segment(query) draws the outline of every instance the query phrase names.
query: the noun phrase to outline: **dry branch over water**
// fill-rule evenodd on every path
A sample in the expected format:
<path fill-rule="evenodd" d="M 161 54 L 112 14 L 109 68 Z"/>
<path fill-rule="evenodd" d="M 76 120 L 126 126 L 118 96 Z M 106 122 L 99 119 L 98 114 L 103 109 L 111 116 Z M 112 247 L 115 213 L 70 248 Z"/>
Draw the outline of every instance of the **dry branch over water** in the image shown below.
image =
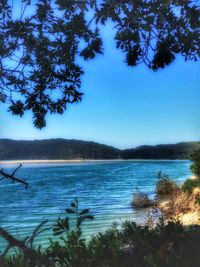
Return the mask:
<path fill-rule="evenodd" d="M 4 177 L 0 179 L 2 180 L 6 179 L 10 179 L 12 182 L 13 183 L 17 182 L 22 184 L 25 185 L 26 190 L 28 187 L 28 183 L 18 178 L 17 178 L 14 176 L 17 171 L 22 167 L 22 164 L 21 164 L 11 173 L 13 174 L 9 174 L 4 171 L 4 169 L 1 169 L 0 171 L 0 175 Z"/>

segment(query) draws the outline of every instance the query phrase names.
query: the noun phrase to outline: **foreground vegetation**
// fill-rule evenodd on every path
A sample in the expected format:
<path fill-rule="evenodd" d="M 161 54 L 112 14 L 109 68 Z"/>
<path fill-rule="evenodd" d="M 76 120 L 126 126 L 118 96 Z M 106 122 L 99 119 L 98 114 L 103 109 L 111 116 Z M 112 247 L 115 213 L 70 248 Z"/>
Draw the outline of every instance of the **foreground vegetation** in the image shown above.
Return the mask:
<path fill-rule="evenodd" d="M 115 224 L 104 233 L 100 233 L 92 238 L 87 242 L 82 238 L 81 224 L 85 221 L 93 218 L 89 213 L 88 209 L 78 212 L 78 203 L 77 200 L 71 204 L 71 208 L 66 210 L 67 213 L 76 217 L 76 228 L 71 230 L 69 217 L 63 218 L 59 218 L 53 229 L 54 235 L 60 236 L 57 241 L 50 240 L 49 246 L 43 250 L 39 247 L 35 249 L 40 258 L 34 258 L 30 255 L 26 254 L 21 250 L 17 250 L 15 254 L 3 256 L 2 260 L 2 267 L 34 267 L 38 266 L 81 267 L 101 267 L 105 266 L 120 267 L 152 267 L 156 266 L 169 267 L 177 266 L 186 267 L 190 266 L 195 267 L 199 266 L 200 260 L 200 226 L 193 226 L 185 228 L 178 222 L 172 220 L 165 224 L 162 219 L 154 228 L 147 226 L 142 226 L 130 221 L 126 221 L 120 228 Z"/>

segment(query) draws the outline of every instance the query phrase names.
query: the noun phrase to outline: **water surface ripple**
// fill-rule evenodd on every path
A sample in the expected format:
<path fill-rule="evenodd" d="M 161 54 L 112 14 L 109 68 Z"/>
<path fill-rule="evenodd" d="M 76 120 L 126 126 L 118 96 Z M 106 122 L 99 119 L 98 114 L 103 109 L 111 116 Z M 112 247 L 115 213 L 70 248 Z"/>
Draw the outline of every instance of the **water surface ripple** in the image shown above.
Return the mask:
<path fill-rule="evenodd" d="M 24 165 L 18 172 L 16 176 L 29 182 L 29 187 L 27 191 L 22 185 L 16 184 L 12 184 L 5 180 L 0 182 L 0 226 L 5 228 L 17 237 L 21 238 L 29 235 L 39 222 L 48 219 L 48 224 L 52 225 L 64 209 L 69 206 L 74 197 L 78 197 L 80 204 L 80 208 L 89 208 L 95 219 L 87 224 L 84 228 L 85 235 L 94 234 L 107 228 L 114 221 L 120 222 L 126 219 L 130 219 L 140 223 L 145 220 L 146 210 L 136 210 L 132 209 L 131 204 L 132 194 L 136 188 L 148 193 L 152 197 L 154 193 L 157 173 L 161 171 L 167 174 L 173 179 L 179 182 L 183 181 L 191 175 L 190 170 L 190 161 L 176 161 L 131 161 L 76 163 L 71 164 L 67 163 L 51 164 L 34 164 Z M 51 236 L 51 232 L 44 232 L 36 241 L 47 246 L 47 237 Z M 16 165 L 8 165 L 3 167 L 9 172 L 11 172 Z M 0 238 L 0 250 L 5 243 Z"/>

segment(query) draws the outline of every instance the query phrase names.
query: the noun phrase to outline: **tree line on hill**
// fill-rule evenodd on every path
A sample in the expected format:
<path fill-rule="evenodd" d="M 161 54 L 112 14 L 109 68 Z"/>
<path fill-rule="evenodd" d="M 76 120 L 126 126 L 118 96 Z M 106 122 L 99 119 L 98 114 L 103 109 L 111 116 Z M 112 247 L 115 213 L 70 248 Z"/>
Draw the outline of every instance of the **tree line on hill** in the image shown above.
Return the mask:
<path fill-rule="evenodd" d="M 191 154 L 196 150 L 200 148 L 200 143 L 196 142 L 187 142 L 183 143 L 162 145 L 152 146 L 140 146 L 135 148 L 122 150 L 106 145 L 88 141 L 75 140 L 57 139 L 35 140 L 22 140 L 0 139 L 0 160 L 36 160 L 49 159 L 53 160 L 60 159 L 189 159 Z"/>

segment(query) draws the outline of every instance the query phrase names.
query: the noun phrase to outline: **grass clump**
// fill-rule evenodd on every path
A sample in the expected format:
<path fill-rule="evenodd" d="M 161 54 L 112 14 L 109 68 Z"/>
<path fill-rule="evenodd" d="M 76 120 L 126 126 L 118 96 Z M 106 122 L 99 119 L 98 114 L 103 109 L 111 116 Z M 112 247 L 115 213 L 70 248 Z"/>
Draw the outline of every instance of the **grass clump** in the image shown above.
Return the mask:
<path fill-rule="evenodd" d="M 145 193 L 138 190 L 135 190 L 137 191 L 133 193 L 132 207 L 133 206 L 135 208 L 145 208 L 149 207 L 153 205 L 153 201 L 149 199 L 148 195 Z"/>
<path fill-rule="evenodd" d="M 177 184 L 173 181 L 170 179 L 168 175 L 164 174 L 161 172 L 159 172 L 157 178 L 156 187 L 156 191 L 157 195 L 167 195 L 172 194 L 175 189 L 177 189 Z"/>

